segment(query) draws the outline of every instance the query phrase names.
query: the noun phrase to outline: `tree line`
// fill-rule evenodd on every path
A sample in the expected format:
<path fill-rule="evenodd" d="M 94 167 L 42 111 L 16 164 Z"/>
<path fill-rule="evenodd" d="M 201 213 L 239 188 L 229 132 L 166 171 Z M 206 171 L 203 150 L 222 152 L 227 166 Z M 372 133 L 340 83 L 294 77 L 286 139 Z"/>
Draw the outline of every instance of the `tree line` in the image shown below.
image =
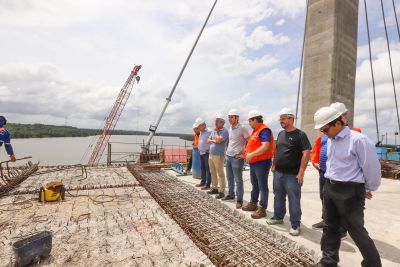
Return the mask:
<path fill-rule="evenodd" d="M 90 129 L 78 128 L 70 126 L 62 126 L 39 124 L 17 124 L 9 123 L 6 128 L 11 132 L 12 138 L 35 138 L 58 137 L 84 137 L 96 135 L 100 135 L 103 131 L 99 129 Z M 193 134 L 169 133 L 156 133 L 157 136 L 165 136 L 178 137 L 185 140 L 189 141 L 193 140 Z M 115 135 L 148 135 L 148 133 L 143 131 L 117 130 L 115 130 L 110 134 Z"/>

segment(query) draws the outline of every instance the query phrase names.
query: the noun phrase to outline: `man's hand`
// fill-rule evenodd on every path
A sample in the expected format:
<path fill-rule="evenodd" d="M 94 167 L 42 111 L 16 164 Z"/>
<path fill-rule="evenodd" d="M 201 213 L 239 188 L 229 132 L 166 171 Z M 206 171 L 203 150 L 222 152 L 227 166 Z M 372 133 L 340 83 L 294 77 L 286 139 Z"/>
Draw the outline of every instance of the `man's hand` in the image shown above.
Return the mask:
<path fill-rule="evenodd" d="M 236 157 L 234 158 L 239 159 L 244 159 L 245 158 L 244 154 L 238 154 L 234 156 Z"/>
<path fill-rule="evenodd" d="M 208 139 L 207 142 L 209 144 L 213 144 L 214 142 L 212 139 Z"/>
<path fill-rule="evenodd" d="M 275 170 L 275 166 L 274 163 L 271 167 L 271 172 L 273 172 L 274 174 Z"/>
<path fill-rule="evenodd" d="M 15 162 L 16 160 L 16 159 L 15 155 L 10 155 L 10 160 L 11 162 Z"/>
<path fill-rule="evenodd" d="M 250 162 L 250 161 L 253 157 L 252 153 L 248 153 L 246 156 L 246 161 L 249 162 Z"/>
<path fill-rule="evenodd" d="M 366 192 L 365 194 L 365 198 L 371 200 L 373 196 L 371 192 Z"/>
<path fill-rule="evenodd" d="M 301 184 L 303 183 L 304 179 L 304 171 L 302 171 L 300 170 L 296 177 L 298 183 Z"/>

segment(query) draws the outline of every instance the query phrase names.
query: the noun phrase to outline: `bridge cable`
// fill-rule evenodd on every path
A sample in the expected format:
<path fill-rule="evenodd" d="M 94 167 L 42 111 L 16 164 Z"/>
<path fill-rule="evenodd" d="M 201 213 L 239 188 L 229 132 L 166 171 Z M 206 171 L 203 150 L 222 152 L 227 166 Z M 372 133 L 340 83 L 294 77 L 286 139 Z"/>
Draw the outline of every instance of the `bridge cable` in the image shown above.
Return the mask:
<path fill-rule="evenodd" d="M 400 32 L 398 20 L 397 15 L 396 8 L 394 0 L 392 0 L 393 7 L 394 11 L 394 14 L 396 22 L 397 29 L 399 40 L 400 42 Z"/>
<path fill-rule="evenodd" d="M 397 115 L 398 129 L 400 129 L 400 120 L 398 107 L 397 96 L 396 92 L 395 81 L 393 71 L 391 54 L 390 45 L 387 29 L 386 20 L 386 18 L 384 10 L 383 0 L 381 0 L 381 6 L 383 18 L 385 32 L 389 59 L 391 74 L 392 82 L 393 86 L 394 96 L 396 108 Z"/>
<path fill-rule="evenodd" d="M 364 0 L 365 16 L 366 20 L 366 24 L 368 40 L 369 52 L 370 68 L 371 72 L 373 89 L 374 105 L 375 120 L 376 126 L 377 137 L 377 141 L 378 143 L 380 139 L 378 138 L 380 137 L 379 133 L 378 120 L 377 115 L 376 96 L 375 82 L 374 75 L 372 58 L 371 45 L 370 36 L 369 21 L 368 16 L 367 5 L 366 0 Z"/>
<path fill-rule="evenodd" d="M 305 23 L 303 36 L 303 40 L 301 56 L 300 68 L 299 72 L 298 87 L 297 97 L 296 108 L 296 115 L 295 113 L 296 119 L 296 125 L 297 123 L 299 105 L 299 101 L 301 89 L 302 76 L 302 72 L 304 60 L 304 50 L 305 44 L 306 32 L 308 16 L 308 6 L 309 1 L 307 0 L 306 3 L 306 10 Z"/>

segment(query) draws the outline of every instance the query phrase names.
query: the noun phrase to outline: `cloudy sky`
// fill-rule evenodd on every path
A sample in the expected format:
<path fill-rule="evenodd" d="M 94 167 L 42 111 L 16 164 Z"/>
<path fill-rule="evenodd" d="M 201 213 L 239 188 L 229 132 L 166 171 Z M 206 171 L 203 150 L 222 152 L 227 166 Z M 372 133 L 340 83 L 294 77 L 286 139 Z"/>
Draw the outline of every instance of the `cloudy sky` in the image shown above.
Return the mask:
<path fill-rule="evenodd" d="M 142 64 L 141 82 L 136 85 L 118 124 L 118 129 L 147 130 L 150 123 L 154 123 L 212 4 L 213 0 L 159 0 L 137 1 L 118 0 L 110 1 L 92 0 L 78 1 L 60 0 L 56 1 L 0 0 L 0 113 L 5 114 L 11 122 L 22 123 L 66 124 L 79 127 L 99 128 L 104 118 L 110 110 L 120 89 L 135 64 Z M 305 0 L 220 0 L 184 74 L 159 129 L 164 132 L 190 132 L 191 125 L 196 117 L 202 117 L 211 122 L 216 113 L 226 113 L 231 107 L 239 108 L 244 116 L 252 108 L 260 109 L 273 129 L 278 132 L 277 112 L 285 106 L 295 107 L 305 12 Z M 388 133 L 388 140 L 393 142 L 397 123 L 393 90 L 388 64 L 388 57 L 379 2 L 368 0 L 369 9 L 374 67 L 377 86 L 378 115 L 381 134 Z M 355 124 L 374 140 L 376 139 L 371 80 L 363 5 L 360 5 L 358 62 L 355 110 Z M 400 87 L 400 48 L 391 1 L 386 1 L 386 6 L 395 75 L 398 91 Z"/>

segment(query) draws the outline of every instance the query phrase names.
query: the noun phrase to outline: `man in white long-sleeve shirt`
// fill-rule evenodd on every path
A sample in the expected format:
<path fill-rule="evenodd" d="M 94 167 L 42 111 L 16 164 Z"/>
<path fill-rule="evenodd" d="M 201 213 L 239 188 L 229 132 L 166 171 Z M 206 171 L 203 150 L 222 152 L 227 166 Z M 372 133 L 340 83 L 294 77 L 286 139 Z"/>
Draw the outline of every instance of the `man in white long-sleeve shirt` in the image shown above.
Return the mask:
<path fill-rule="evenodd" d="M 365 198 L 372 199 L 372 191 L 377 190 L 380 185 L 381 179 L 381 171 L 379 162 L 372 141 L 362 134 L 351 130 L 342 122 L 341 114 L 331 107 L 325 107 L 320 109 L 316 112 L 314 117 L 315 123 L 315 128 L 328 135 L 327 152 L 328 159 L 326 164 L 327 168 L 325 174 L 326 181 L 324 187 L 324 197 L 323 201 L 324 213 L 324 218 L 323 235 L 321 241 L 321 248 L 323 253 L 323 257 L 317 266 L 336 267 L 339 261 L 339 250 L 341 240 L 339 230 L 342 221 L 346 227 L 350 235 L 359 249 L 363 257 L 362 267 L 377 267 L 382 266 L 379 253 L 364 226 L 364 210 Z"/>

